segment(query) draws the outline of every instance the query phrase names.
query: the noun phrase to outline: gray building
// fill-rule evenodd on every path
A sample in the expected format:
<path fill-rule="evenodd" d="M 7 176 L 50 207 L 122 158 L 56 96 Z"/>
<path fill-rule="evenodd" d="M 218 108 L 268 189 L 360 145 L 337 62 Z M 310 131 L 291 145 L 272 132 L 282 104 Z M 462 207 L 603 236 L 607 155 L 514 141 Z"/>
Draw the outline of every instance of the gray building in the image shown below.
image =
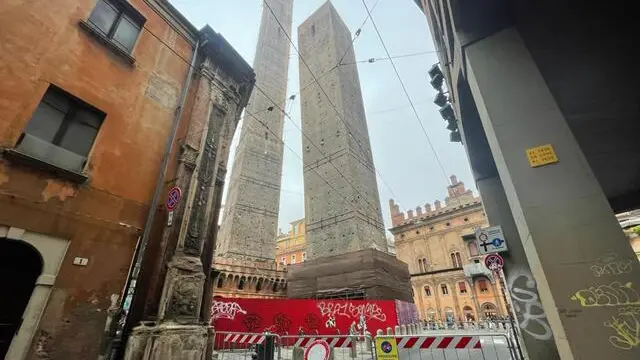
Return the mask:
<path fill-rule="evenodd" d="M 309 259 L 332 256 L 369 248 L 387 252 L 387 243 L 385 238 L 376 179 L 362 97 L 350 32 L 330 2 L 326 2 L 298 27 L 298 42 L 300 54 L 300 77 L 302 112 L 303 147 L 306 227 Z M 338 65 L 342 62 L 349 65 Z"/>
<path fill-rule="evenodd" d="M 440 89 L 444 81 L 449 93 L 440 93 L 437 103 L 453 129 L 452 140 L 462 140 L 490 225 L 501 225 L 510 250 L 504 255 L 506 281 L 529 359 L 640 359 L 640 296 L 640 267 L 614 213 L 640 208 L 640 148 L 637 144 L 640 131 L 640 117 L 637 58 L 633 52 L 638 36 L 633 22 L 621 21 L 621 14 L 632 13 L 631 5 L 622 2 L 598 3 L 570 1 L 437 1 L 415 0 L 428 19 L 440 61 L 440 68 L 430 71 L 433 86 Z"/>
<path fill-rule="evenodd" d="M 287 34 L 291 32 L 293 0 L 266 0 L 276 17 L 271 12 L 268 6 L 263 6 L 263 10 L 257 47 L 253 65 L 256 75 L 256 85 L 248 104 L 241 131 L 230 180 L 223 221 L 220 229 L 216 255 L 240 259 L 273 261 L 275 254 L 275 244 L 280 196 L 283 155 L 282 134 L 285 114 L 279 110 L 285 107 L 290 44 L 277 20 L 286 28 Z"/>

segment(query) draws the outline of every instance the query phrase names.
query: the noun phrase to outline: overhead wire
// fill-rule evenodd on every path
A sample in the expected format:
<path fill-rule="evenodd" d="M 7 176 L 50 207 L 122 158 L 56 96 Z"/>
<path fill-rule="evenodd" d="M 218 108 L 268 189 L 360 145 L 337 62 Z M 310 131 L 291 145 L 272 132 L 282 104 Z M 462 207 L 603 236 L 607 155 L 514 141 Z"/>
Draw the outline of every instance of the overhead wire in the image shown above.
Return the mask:
<path fill-rule="evenodd" d="M 266 93 L 259 85 L 255 84 L 255 88 L 259 91 L 271 102 L 277 107 L 279 111 L 283 113 L 286 119 L 290 121 L 299 131 L 303 137 L 309 141 L 318 151 L 323 157 L 323 160 L 326 160 L 331 165 L 350 187 L 352 187 L 358 195 L 365 203 L 373 208 L 376 212 L 381 209 L 368 201 L 357 188 L 357 187 L 350 182 L 345 176 L 335 165 L 329 157 L 331 154 L 328 155 L 317 145 L 314 142 L 290 116 L 290 115 L 278 106 L 274 100 L 269 97 Z M 303 166 L 308 165 L 303 162 Z"/>
<path fill-rule="evenodd" d="M 383 47 L 388 59 L 391 64 L 405 95 L 422 130 L 425 136 L 428 145 L 433 153 L 433 154 L 448 185 L 451 185 L 448 175 L 428 134 L 422 122 L 414 104 L 403 81 L 386 45 L 377 26 L 374 19 L 372 18 L 370 9 L 367 5 L 365 0 L 361 0 L 366 10 L 368 15 L 371 19 L 372 24 L 380 42 Z"/>
<path fill-rule="evenodd" d="M 263 0 L 264 5 L 268 8 L 275 20 L 278 24 L 296 52 L 300 60 L 307 69 L 317 85 L 326 98 L 328 102 L 332 107 L 340 120 L 345 126 L 346 129 L 355 140 L 355 142 L 364 154 L 369 154 L 369 151 L 365 150 L 357 139 L 353 134 L 351 127 L 344 119 L 342 115 L 338 110 L 336 106 L 331 99 L 322 86 L 295 44 L 289 35 L 273 10 L 266 0 Z M 389 190 L 393 197 L 397 198 L 396 195 L 377 169 L 373 166 L 374 171 Z M 367 8 L 368 17 L 364 20 L 371 18 L 372 22 L 371 11 Z M 351 48 L 350 46 L 345 52 L 343 59 Z M 356 135 L 362 136 L 356 129 Z"/>

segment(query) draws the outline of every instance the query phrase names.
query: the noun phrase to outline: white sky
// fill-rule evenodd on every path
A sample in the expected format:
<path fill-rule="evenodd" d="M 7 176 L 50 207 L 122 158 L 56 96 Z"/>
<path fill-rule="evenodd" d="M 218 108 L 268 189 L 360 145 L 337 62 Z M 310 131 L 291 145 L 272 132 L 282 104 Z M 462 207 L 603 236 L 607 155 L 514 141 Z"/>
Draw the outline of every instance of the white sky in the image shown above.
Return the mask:
<path fill-rule="evenodd" d="M 359 63 L 358 67 L 368 124 L 375 166 L 384 181 L 377 179 L 385 226 L 390 227 L 388 200 L 393 197 L 405 211 L 446 196 L 447 180 L 438 165 L 389 61 L 378 61 L 374 63 Z M 392 56 L 426 52 L 430 54 L 393 59 L 423 124 L 448 175 L 454 174 L 469 187 L 475 190 L 465 152 L 461 143 L 450 143 L 445 121 L 440 117 L 437 106 L 431 103 L 436 91 L 429 85 L 428 69 L 438 61 L 425 16 L 412 0 L 365 0 L 370 8 L 377 3 L 371 14 Z M 262 0 L 169 0 L 198 28 L 208 24 L 219 33 L 252 65 L 254 56 L 262 7 Z M 279 226 L 285 233 L 289 228 L 289 223 L 304 216 L 302 161 L 285 146 Z M 356 60 L 385 57 L 385 52 L 369 19 L 354 44 Z M 367 15 L 361 0 L 332 0 L 333 4 L 351 31 L 352 37 Z M 294 0 L 292 40 L 297 41 L 297 27 L 326 0 Z M 302 157 L 302 138 L 300 132 L 290 121 L 285 119 L 284 142 Z M 298 93 L 298 57 L 292 47 L 289 71 L 288 94 Z M 300 97 L 287 106 L 287 110 L 293 120 L 300 126 Z M 231 154 L 233 158 L 237 141 L 236 135 Z M 232 168 L 232 158 L 228 168 Z"/>

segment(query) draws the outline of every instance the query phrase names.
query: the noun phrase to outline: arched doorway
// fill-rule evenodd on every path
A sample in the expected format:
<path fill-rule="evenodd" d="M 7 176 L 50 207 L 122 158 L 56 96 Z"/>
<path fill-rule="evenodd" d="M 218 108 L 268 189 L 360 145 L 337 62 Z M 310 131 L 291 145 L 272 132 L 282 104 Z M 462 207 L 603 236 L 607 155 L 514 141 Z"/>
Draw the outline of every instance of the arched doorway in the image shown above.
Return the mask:
<path fill-rule="evenodd" d="M 467 321 L 475 321 L 475 318 L 473 310 L 470 306 L 464 306 L 463 308 L 464 320 Z"/>
<path fill-rule="evenodd" d="M 489 320 L 491 319 L 495 319 L 497 316 L 497 309 L 495 305 L 491 303 L 486 303 L 482 305 L 482 311 L 484 318 L 485 319 Z"/>
<path fill-rule="evenodd" d="M 3 290 L 3 296 L 0 296 L 0 359 L 4 359 L 15 335 L 21 326 L 23 315 L 32 294 L 38 278 L 41 274 L 43 269 L 43 261 L 39 252 L 26 242 L 0 238 L 0 286 Z"/>

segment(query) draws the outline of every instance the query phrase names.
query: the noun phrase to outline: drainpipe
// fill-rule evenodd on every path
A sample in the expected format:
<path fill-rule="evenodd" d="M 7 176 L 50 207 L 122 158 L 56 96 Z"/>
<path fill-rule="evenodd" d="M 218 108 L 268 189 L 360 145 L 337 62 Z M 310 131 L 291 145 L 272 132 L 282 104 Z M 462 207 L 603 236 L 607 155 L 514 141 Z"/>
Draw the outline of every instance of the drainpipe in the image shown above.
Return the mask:
<path fill-rule="evenodd" d="M 184 107 L 197 61 L 199 48 L 205 43 L 201 44 L 199 39 L 197 39 L 188 72 L 184 82 L 182 92 L 178 104 L 174 113 L 174 117 L 170 135 L 166 142 L 159 174 L 158 175 L 154 192 L 149 209 L 145 225 L 140 243 L 135 255 L 135 264 L 127 279 L 125 288 L 125 292 L 121 298 L 119 311 L 122 315 L 118 323 L 110 353 L 107 359 L 115 359 L 117 354 L 121 351 L 124 338 L 124 329 L 128 319 L 130 305 L 135 303 L 138 285 L 138 279 L 148 243 L 154 220 L 157 206 L 160 198 L 165 188 L 165 177 L 181 117 L 184 109 Z"/>

